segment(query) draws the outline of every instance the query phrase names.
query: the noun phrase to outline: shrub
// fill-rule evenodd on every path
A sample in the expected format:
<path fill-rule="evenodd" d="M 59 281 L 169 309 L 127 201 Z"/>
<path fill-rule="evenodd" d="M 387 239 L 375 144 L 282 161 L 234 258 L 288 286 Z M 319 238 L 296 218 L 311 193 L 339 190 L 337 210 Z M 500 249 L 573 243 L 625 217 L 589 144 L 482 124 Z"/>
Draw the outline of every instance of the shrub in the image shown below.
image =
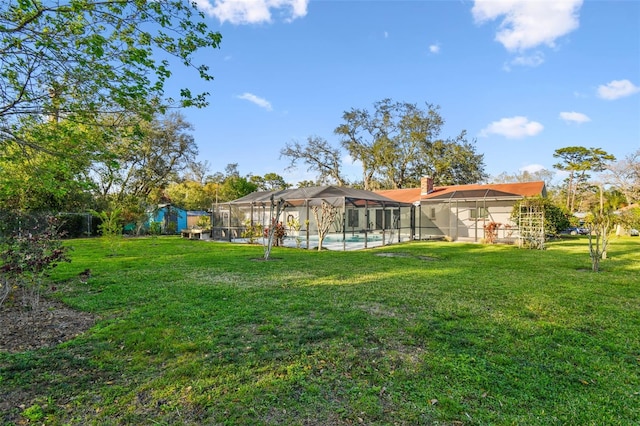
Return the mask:
<path fill-rule="evenodd" d="M 300 234 L 301 224 L 298 219 L 294 217 L 290 217 L 287 221 L 287 225 L 294 236 L 295 237 L 296 245 L 297 248 L 300 248 L 302 240 L 301 241 Z"/>
<path fill-rule="evenodd" d="M 570 218 L 571 216 L 560 207 L 554 204 L 551 199 L 538 197 L 526 198 L 515 203 L 512 210 L 511 219 L 514 223 L 519 223 L 519 220 L 522 206 L 527 204 L 532 205 L 536 205 L 544 211 L 544 230 L 547 235 L 558 235 L 563 230 L 571 226 Z"/>
<path fill-rule="evenodd" d="M 70 261 L 67 255 L 68 248 L 62 245 L 57 219 L 52 216 L 47 216 L 38 221 L 17 221 L 26 224 L 4 235 L 2 242 L 3 250 L 0 254 L 0 259 L 2 263 L 0 267 L 0 304 L 16 290 L 22 293 L 22 299 L 25 306 L 37 307 L 42 291 L 47 285 L 49 272 L 61 262 Z"/>
<path fill-rule="evenodd" d="M 99 218 L 101 222 L 98 228 L 102 236 L 107 243 L 112 255 L 116 254 L 121 241 L 123 229 L 121 214 L 122 210 L 119 208 L 114 208 L 113 210 L 100 212 L 92 211 L 93 215 Z"/>
<path fill-rule="evenodd" d="M 273 240 L 275 246 L 280 246 L 284 244 L 284 239 L 286 236 L 286 230 L 282 222 L 276 222 L 274 218 L 273 223 L 274 228 L 273 233 Z M 264 238 L 269 238 L 269 228 L 265 228 L 263 234 Z"/>
<path fill-rule="evenodd" d="M 153 221 L 153 220 L 149 222 L 149 226 L 148 231 L 149 235 L 150 235 L 155 238 L 156 237 L 162 233 L 162 222 L 160 221 Z"/>
<path fill-rule="evenodd" d="M 205 229 L 210 229 L 211 227 L 211 221 L 209 216 L 203 215 L 199 217 L 196 225 L 198 228 Z"/>
<path fill-rule="evenodd" d="M 491 222 L 483 226 L 485 227 L 484 228 L 485 236 L 484 241 L 485 239 L 486 243 L 493 244 L 497 241 L 498 230 L 501 225 L 500 223 L 495 222 Z"/>
<path fill-rule="evenodd" d="M 263 236 L 263 229 L 262 225 L 258 223 L 252 225 L 250 220 L 245 221 L 245 228 L 241 235 L 243 239 L 244 238 L 248 240 L 248 243 L 253 244 L 255 243 L 257 238 Z"/>

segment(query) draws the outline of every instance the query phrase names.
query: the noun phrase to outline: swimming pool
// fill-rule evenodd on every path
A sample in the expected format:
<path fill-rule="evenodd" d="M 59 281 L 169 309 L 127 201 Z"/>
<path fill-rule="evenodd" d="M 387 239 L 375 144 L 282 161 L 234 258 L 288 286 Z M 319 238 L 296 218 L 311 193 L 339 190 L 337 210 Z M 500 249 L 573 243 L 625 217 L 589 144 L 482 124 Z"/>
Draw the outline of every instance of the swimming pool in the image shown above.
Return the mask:
<path fill-rule="evenodd" d="M 341 242 L 356 242 L 365 243 L 365 235 L 345 235 L 343 241 L 343 235 L 337 234 L 331 234 L 324 237 L 324 242 Z M 369 234 L 366 238 L 367 242 L 381 241 L 383 236 L 379 235 L 373 235 Z M 310 237 L 310 241 L 317 241 L 318 239 L 317 235 Z"/>
<path fill-rule="evenodd" d="M 326 235 L 323 241 L 323 248 L 340 251 L 345 250 L 355 250 L 378 247 L 383 245 L 383 234 L 378 234 L 368 233 L 365 240 L 365 234 L 346 234 L 343 241 L 343 235 L 338 233 Z M 318 235 L 310 235 L 308 241 L 305 234 L 298 236 L 294 236 L 290 235 L 284 238 L 283 246 L 307 249 L 317 249 L 318 245 Z M 384 244 L 392 244 L 399 241 L 397 232 L 387 232 L 384 240 Z M 233 242 L 244 243 L 249 242 L 245 239 L 232 239 Z M 266 238 L 261 238 L 254 241 L 258 243 L 266 244 Z M 406 237 L 401 240 L 406 241 L 410 237 Z"/>

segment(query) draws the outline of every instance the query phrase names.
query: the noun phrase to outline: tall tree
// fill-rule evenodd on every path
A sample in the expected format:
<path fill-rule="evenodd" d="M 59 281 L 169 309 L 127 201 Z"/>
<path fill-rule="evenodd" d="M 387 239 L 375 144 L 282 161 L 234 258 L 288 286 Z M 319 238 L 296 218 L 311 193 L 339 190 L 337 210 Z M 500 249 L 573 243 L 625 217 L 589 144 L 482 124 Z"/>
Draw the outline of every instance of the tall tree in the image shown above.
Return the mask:
<path fill-rule="evenodd" d="M 20 128 L 20 138 L 28 142 L 25 146 L 10 144 L 0 149 L 0 208 L 25 210 L 76 211 L 91 207 L 91 181 L 88 177 L 88 170 L 91 163 L 91 152 L 94 144 L 99 144 L 91 130 L 81 125 L 71 125 L 64 123 L 52 123 L 34 124 Z M 36 142 L 45 149 L 37 150 L 30 147 Z M 53 152 L 67 152 L 65 156 L 50 154 Z"/>
<path fill-rule="evenodd" d="M 274 172 L 270 172 L 265 174 L 264 176 L 251 176 L 249 180 L 258 186 L 258 190 L 265 191 L 270 191 L 283 190 L 291 187 L 291 185 L 286 182 L 283 177 Z"/>
<path fill-rule="evenodd" d="M 202 162 L 196 161 L 190 162 L 184 175 L 184 180 L 194 181 L 199 183 L 204 184 L 207 179 L 211 164 L 206 160 Z"/>
<path fill-rule="evenodd" d="M 344 123 L 337 127 L 333 132 L 342 137 L 341 143 L 353 160 L 360 161 L 362 169 L 362 183 L 363 189 L 368 190 L 373 189 L 375 184 L 373 179 L 383 154 L 384 145 L 383 141 L 378 136 L 378 131 L 375 127 L 375 122 L 368 111 L 359 109 L 351 109 L 353 110 L 344 112 L 343 117 Z"/>
<path fill-rule="evenodd" d="M 466 140 L 466 131 L 463 131 L 456 139 L 438 140 L 433 142 L 429 152 L 430 163 L 424 164 L 415 168 L 418 173 L 413 179 L 416 185 L 419 181 L 415 180 L 417 176 L 422 176 L 427 175 L 434 177 L 434 184 L 443 186 L 448 185 L 460 185 L 476 183 L 480 182 L 486 179 L 487 175 L 484 171 L 484 155 L 476 153 L 475 144 Z"/>
<path fill-rule="evenodd" d="M 614 156 L 599 148 L 587 148 L 580 146 L 572 146 L 558 149 L 553 154 L 554 158 L 561 158 L 561 162 L 554 164 L 553 168 L 568 172 L 568 176 L 566 182 L 566 207 L 571 212 L 575 212 L 575 202 L 577 195 L 585 184 L 589 177 L 588 172 L 599 172 L 604 170 L 608 162 L 616 160 Z"/>
<path fill-rule="evenodd" d="M 304 181 L 299 181 L 296 186 L 298 188 L 312 187 L 317 186 L 317 183 L 315 181 L 309 180 L 302 180 Z"/>
<path fill-rule="evenodd" d="M 215 183 L 207 183 L 203 184 L 193 180 L 183 180 L 179 182 L 170 183 L 164 191 L 164 193 L 172 205 L 178 206 L 188 210 L 204 210 L 209 208 L 216 202 L 216 194 L 219 190 L 219 185 Z"/>
<path fill-rule="evenodd" d="M 100 115 L 125 113 L 150 118 L 168 106 L 206 106 L 206 93 L 192 93 L 187 87 L 167 98 L 165 83 L 170 76 L 174 61 L 193 69 L 200 78 L 207 80 L 213 79 L 206 65 L 194 62 L 196 51 L 219 47 L 221 35 L 208 29 L 194 2 L 179 0 L 138 1 L 130 0 L 27 0 L 1 2 L 0 11 L 0 144 L 12 141 L 38 148 L 46 148 L 36 141 L 23 138 L 15 131 L 25 119 L 57 122 L 61 119 L 84 124 L 101 124 Z"/>
<path fill-rule="evenodd" d="M 245 177 L 240 175 L 238 163 L 229 163 L 225 168 L 225 172 L 216 172 L 211 178 L 210 183 L 215 184 L 216 186 L 216 202 L 231 201 L 242 197 L 258 190 L 258 185 L 250 180 L 251 176 Z"/>
<path fill-rule="evenodd" d="M 439 137 L 444 121 L 439 112 L 439 107 L 429 104 L 423 110 L 415 104 L 384 99 L 375 103 L 373 112 L 361 109 L 353 109 L 343 114 L 344 123 L 335 129 L 335 134 L 342 136 L 341 143 L 351 157 L 362 164 L 364 189 L 373 189 L 379 186 L 396 189 L 416 185 L 424 174 L 431 174 L 437 182 L 444 184 L 467 183 L 476 182 L 484 178 L 483 155 L 476 153 L 473 144 L 467 141 L 464 130 L 457 138 L 441 140 Z"/>
<path fill-rule="evenodd" d="M 218 201 L 232 201 L 256 191 L 258 188 L 256 184 L 250 181 L 250 179 L 246 177 L 233 175 L 226 178 L 219 187 L 218 196 Z"/>
<path fill-rule="evenodd" d="M 640 202 L 640 148 L 638 150 L 628 155 L 622 160 L 608 164 L 604 178 L 605 182 L 617 188 L 626 198 L 629 204 Z"/>
<path fill-rule="evenodd" d="M 298 141 L 288 142 L 280 152 L 280 157 L 287 157 L 290 161 L 289 169 L 295 168 L 299 161 L 306 163 L 308 171 L 316 172 L 319 175 L 317 179 L 319 183 L 334 183 L 340 186 L 344 186 L 348 183 L 342 172 L 342 154 L 339 148 L 332 147 L 325 139 L 315 136 L 309 136 L 305 144 Z"/>
<path fill-rule="evenodd" d="M 511 174 L 504 172 L 496 176 L 491 177 L 491 181 L 495 183 L 516 183 L 521 182 L 544 181 L 548 187 L 550 186 L 555 174 L 554 172 L 545 168 L 535 171 L 530 171 L 524 170 Z"/>
<path fill-rule="evenodd" d="M 316 223 L 318 232 L 318 251 L 322 251 L 322 245 L 325 237 L 328 233 L 330 227 L 338 217 L 339 213 L 339 209 L 326 201 L 322 200 L 320 205 L 316 205 L 310 206 Z"/>
<path fill-rule="evenodd" d="M 178 173 L 184 170 L 194 161 L 197 154 L 197 148 L 193 136 L 189 133 L 192 129 L 192 125 L 186 121 L 180 113 L 171 113 L 163 117 L 159 117 L 141 128 L 139 133 L 125 140 L 114 140 L 108 149 L 109 155 L 101 162 L 96 164 L 94 172 L 101 197 L 110 196 L 120 201 L 129 196 L 136 198 L 145 198 L 152 194 L 155 190 L 162 189 L 176 179 Z"/>

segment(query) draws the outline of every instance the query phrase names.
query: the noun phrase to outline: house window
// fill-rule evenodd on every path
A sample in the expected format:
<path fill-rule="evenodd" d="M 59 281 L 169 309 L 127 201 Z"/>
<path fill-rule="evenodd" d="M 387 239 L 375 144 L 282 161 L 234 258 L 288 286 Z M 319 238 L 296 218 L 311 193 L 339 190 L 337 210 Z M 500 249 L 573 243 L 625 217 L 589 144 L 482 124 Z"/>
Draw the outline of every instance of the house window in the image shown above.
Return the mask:
<path fill-rule="evenodd" d="M 471 208 L 470 211 L 470 218 L 473 219 L 483 219 L 488 218 L 488 210 L 484 207 L 479 207 L 477 208 Z"/>
<path fill-rule="evenodd" d="M 352 228 L 359 227 L 359 211 L 355 209 L 350 209 L 348 210 L 347 211 L 347 226 Z"/>
<path fill-rule="evenodd" d="M 392 227 L 391 216 L 391 210 L 376 210 L 376 229 L 389 229 Z"/>

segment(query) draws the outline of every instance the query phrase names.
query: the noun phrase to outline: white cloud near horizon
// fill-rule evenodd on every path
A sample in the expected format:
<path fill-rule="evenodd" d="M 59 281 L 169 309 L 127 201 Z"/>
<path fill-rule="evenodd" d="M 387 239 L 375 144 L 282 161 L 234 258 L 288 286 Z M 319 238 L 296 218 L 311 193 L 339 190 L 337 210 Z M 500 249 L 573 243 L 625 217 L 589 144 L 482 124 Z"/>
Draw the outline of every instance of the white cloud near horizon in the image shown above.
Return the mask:
<path fill-rule="evenodd" d="M 434 54 L 436 54 L 440 52 L 440 45 L 437 43 L 433 44 L 432 43 L 429 47 L 429 51 Z"/>
<path fill-rule="evenodd" d="M 531 164 L 522 167 L 518 170 L 522 172 L 535 173 L 540 171 L 546 169 L 546 167 L 542 165 L 538 164 Z"/>
<path fill-rule="evenodd" d="M 216 18 L 222 23 L 227 22 L 238 25 L 247 24 L 268 23 L 272 21 L 272 15 L 275 11 L 281 16 L 285 22 L 290 22 L 298 18 L 306 16 L 309 0 L 194 0 L 199 9 L 208 16 Z"/>
<path fill-rule="evenodd" d="M 480 132 L 480 136 L 486 137 L 492 134 L 501 135 L 509 139 L 518 139 L 539 134 L 544 128 L 543 124 L 533 121 L 529 121 L 527 117 L 521 116 L 517 116 L 509 118 L 502 118 L 501 120 L 492 122 Z"/>
<path fill-rule="evenodd" d="M 598 96 L 603 99 L 610 100 L 615 100 L 624 97 L 632 95 L 636 93 L 640 92 L 640 87 L 636 86 L 629 80 L 625 79 L 626 80 L 614 80 L 610 82 L 605 85 L 600 85 L 597 90 Z"/>
<path fill-rule="evenodd" d="M 246 92 L 241 95 L 237 96 L 238 99 L 241 99 L 246 100 L 268 111 L 272 111 L 272 107 L 270 102 L 269 102 L 265 99 L 257 96 L 251 93 Z"/>
<path fill-rule="evenodd" d="M 496 34 L 495 40 L 499 42 L 510 52 L 521 52 L 544 44 L 553 48 L 557 39 L 579 28 L 579 12 L 584 0 L 565 0 L 549 1 L 527 0 L 475 0 L 472 12 L 475 22 L 481 24 L 498 19 L 502 19 Z"/>
<path fill-rule="evenodd" d="M 591 120 L 588 116 L 582 113 L 580 113 L 572 111 L 573 112 L 560 112 L 559 117 L 561 119 L 565 121 L 566 122 L 581 123 L 590 122 Z"/>

